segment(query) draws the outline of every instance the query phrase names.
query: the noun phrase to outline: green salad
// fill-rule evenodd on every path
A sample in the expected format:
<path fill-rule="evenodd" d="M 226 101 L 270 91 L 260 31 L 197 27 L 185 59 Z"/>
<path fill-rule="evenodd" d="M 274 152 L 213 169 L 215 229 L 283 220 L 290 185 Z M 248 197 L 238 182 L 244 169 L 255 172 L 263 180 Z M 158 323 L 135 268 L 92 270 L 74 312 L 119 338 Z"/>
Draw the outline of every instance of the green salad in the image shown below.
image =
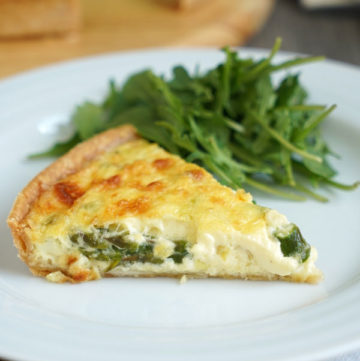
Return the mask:
<path fill-rule="evenodd" d="M 76 108 L 71 119 L 75 129 L 74 135 L 66 142 L 56 144 L 48 151 L 31 155 L 31 158 L 62 155 L 78 143 L 85 140 L 102 131 L 128 123 L 133 124 L 143 138 L 157 143 L 168 151 L 178 155 L 188 161 L 196 162 L 215 175 L 220 182 L 235 189 L 252 187 L 271 194 L 295 200 L 305 200 L 308 196 L 324 202 L 328 200 L 315 189 L 322 185 L 348 190 L 356 188 L 359 182 L 349 185 L 342 184 L 333 180 L 336 172 L 329 162 L 329 157 L 335 155 L 324 139 L 319 126 L 335 108 L 335 104 L 329 106 L 306 103 L 307 93 L 299 79 L 299 74 L 286 73 L 278 84 L 273 81 L 272 74 L 299 65 L 324 59 L 320 57 L 300 57 L 275 64 L 273 60 L 281 45 L 281 40 L 277 39 L 268 57 L 259 60 L 239 57 L 238 53 L 227 48 L 223 49 L 225 61 L 204 73 L 197 71 L 191 73 L 182 66 L 175 66 L 169 79 L 146 70 L 131 75 L 121 87 L 111 81 L 108 93 L 102 103 L 85 102 Z"/>

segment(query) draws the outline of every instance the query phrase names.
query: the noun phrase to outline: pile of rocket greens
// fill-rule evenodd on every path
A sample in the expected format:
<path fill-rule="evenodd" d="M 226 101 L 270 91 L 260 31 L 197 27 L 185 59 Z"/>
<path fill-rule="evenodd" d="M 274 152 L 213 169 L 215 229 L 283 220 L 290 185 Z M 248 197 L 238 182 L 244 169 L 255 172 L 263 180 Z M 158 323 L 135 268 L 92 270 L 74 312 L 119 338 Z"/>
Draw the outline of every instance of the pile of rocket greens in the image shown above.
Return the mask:
<path fill-rule="evenodd" d="M 35 158 L 50 156 L 60 156 L 77 144 L 107 129 L 130 123 L 136 127 L 141 136 L 150 141 L 157 143 L 171 153 L 176 154 L 188 161 L 197 163 L 215 175 L 220 182 L 235 189 L 250 186 L 272 194 L 295 200 L 304 200 L 307 195 L 321 201 L 328 201 L 325 197 L 315 192 L 314 188 L 325 185 L 346 190 L 355 189 L 359 183 L 345 185 L 332 180 L 336 173 L 329 163 L 328 157 L 334 155 L 322 136 L 319 125 L 334 110 L 335 106 L 306 104 L 307 93 L 300 83 L 298 74 L 286 74 L 278 85 L 273 83 L 272 74 L 278 71 L 321 59 L 321 57 L 304 57 L 273 64 L 273 58 L 279 49 L 282 42 L 278 39 L 268 57 L 263 59 L 240 58 L 237 53 L 225 47 L 225 61 L 203 74 L 197 72 L 190 74 L 183 66 L 175 66 L 170 80 L 155 74 L 150 70 L 145 70 L 130 76 L 121 88 L 111 80 L 109 92 L 101 104 L 86 102 L 76 108 L 71 120 L 76 132 L 67 142 L 55 144 L 50 150 L 29 156 Z"/>

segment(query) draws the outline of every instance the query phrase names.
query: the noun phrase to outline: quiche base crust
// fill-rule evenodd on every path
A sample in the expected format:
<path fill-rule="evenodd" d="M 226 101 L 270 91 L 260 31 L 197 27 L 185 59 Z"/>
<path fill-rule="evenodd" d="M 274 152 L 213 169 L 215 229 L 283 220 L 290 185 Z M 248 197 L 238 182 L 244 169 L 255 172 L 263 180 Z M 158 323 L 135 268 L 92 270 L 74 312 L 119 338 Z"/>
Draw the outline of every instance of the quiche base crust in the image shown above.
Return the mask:
<path fill-rule="evenodd" d="M 305 279 L 296 275 L 292 275 L 282 276 L 274 274 L 269 273 L 261 275 L 235 276 L 237 275 L 220 274 L 215 276 L 209 275 L 205 273 L 182 273 L 178 275 L 174 275 L 173 273 L 150 273 L 138 275 L 129 275 L 126 272 L 117 274 L 122 277 L 152 278 L 157 277 L 178 278 L 179 280 L 182 276 L 186 276 L 189 279 L 203 279 L 208 278 L 223 279 L 232 280 L 236 279 L 254 281 L 283 281 L 299 283 L 305 283 L 316 284 L 320 281 L 318 275 L 313 275 L 309 276 Z M 109 278 L 116 277 L 110 274 L 105 275 Z"/>
<path fill-rule="evenodd" d="M 213 278 L 231 280 L 239 279 L 237 280 L 262 281 L 285 281 L 287 282 L 317 284 L 319 281 L 319 275 L 310 275 L 305 279 L 297 275 L 292 275 L 282 276 L 274 274 L 253 275 L 241 276 L 222 274 L 214 276 L 203 273 L 184 273 L 178 274 L 162 272 L 164 273 L 151 273 L 131 274 L 125 273 L 118 273 L 116 276 L 109 273 L 105 274 L 106 278 L 126 277 L 145 278 L 165 277 L 168 278 L 181 279 L 182 276 L 186 276 L 189 279 L 200 279 Z M 43 277 L 51 276 L 48 280 L 58 283 L 66 283 L 64 282 L 78 283 L 83 281 L 87 281 L 99 279 L 101 277 L 89 273 L 88 278 L 80 280 L 74 279 L 71 275 L 67 275 L 64 271 L 57 270 L 31 269 L 32 273 L 35 275 Z"/>
<path fill-rule="evenodd" d="M 101 133 L 86 141 L 79 144 L 63 156 L 57 160 L 41 172 L 34 178 L 30 182 L 17 196 L 7 220 L 8 225 L 11 231 L 15 245 L 18 250 L 20 259 L 27 264 L 34 275 L 44 276 L 56 270 L 48 270 L 30 265 L 28 261 L 28 255 L 30 252 L 32 245 L 26 234 L 25 229 L 27 227 L 26 218 L 33 204 L 41 195 L 45 191 L 59 180 L 64 178 L 71 174 L 76 173 L 90 162 L 102 154 L 122 144 L 139 138 L 134 127 L 130 125 L 126 125 Z M 86 276 L 86 280 L 96 279 L 95 275 L 90 274 Z M 78 282 L 77 280 L 69 279 L 69 281 Z M 70 277 L 64 275 L 65 279 Z"/>

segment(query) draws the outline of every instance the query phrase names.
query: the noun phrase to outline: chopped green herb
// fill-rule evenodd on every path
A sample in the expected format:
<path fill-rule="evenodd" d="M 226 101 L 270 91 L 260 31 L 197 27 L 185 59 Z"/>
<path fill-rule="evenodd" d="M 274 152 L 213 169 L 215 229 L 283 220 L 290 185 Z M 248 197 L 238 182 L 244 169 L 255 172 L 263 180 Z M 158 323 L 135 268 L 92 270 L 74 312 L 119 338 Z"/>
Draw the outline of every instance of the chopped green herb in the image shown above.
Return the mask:
<path fill-rule="evenodd" d="M 293 225 L 289 233 L 285 235 L 278 235 L 280 234 L 275 235 L 280 242 L 281 246 L 281 251 L 285 257 L 295 257 L 299 259 L 302 263 L 306 261 L 310 255 L 311 247 L 305 240 L 302 236 L 299 228 L 295 225 Z"/>
<path fill-rule="evenodd" d="M 186 241 L 180 240 L 181 241 L 177 241 L 173 242 L 175 243 L 174 251 L 172 255 L 167 258 L 169 258 L 173 259 L 175 263 L 182 263 L 183 259 L 188 255 L 189 255 L 187 248 L 188 243 Z"/>
<path fill-rule="evenodd" d="M 333 180 L 336 173 L 328 161 L 328 157 L 334 155 L 323 138 L 319 126 L 335 108 L 335 105 L 329 106 L 306 104 L 307 92 L 300 83 L 298 74 L 286 74 L 278 85 L 274 83 L 271 76 L 277 71 L 323 59 L 322 57 L 311 57 L 297 58 L 273 65 L 273 59 L 282 44 L 278 38 L 269 56 L 262 59 L 242 58 L 228 48 L 224 49 L 225 61 L 204 74 L 191 74 L 182 66 L 175 66 L 171 79 L 167 80 L 149 70 L 142 71 L 129 77 L 121 89 L 112 80 L 109 93 L 101 104 L 87 102 L 77 107 L 72 117 L 75 134 L 68 142 L 57 144 L 48 151 L 29 156 L 33 158 L 61 155 L 78 143 L 104 130 L 128 123 L 133 124 L 144 138 L 157 143 L 168 151 L 178 155 L 189 161 L 196 162 L 214 174 L 222 183 L 234 188 L 251 186 L 265 192 L 295 200 L 305 200 L 307 195 L 320 201 L 328 201 L 325 197 L 316 193 L 313 189 L 321 184 L 345 190 L 355 189 L 360 184 L 344 185 Z"/>
<path fill-rule="evenodd" d="M 108 235 L 109 228 L 115 228 L 111 225 L 108 227 L 96 227 L 97 232 L 90 233 L 80 232 L 74 233 L 69 236 L 71 242 L 79 246 L 80 251 L 88 258 L 103 261 L 112 261 L 108 269 L 113 269 L 116 265 L 136 262 L 158 264 L 162 264 L 164 260 L 154 255 L 155 237 L 145 236 L 146 240 L 140 244 L 127 240 L 128 232 L 118 235 Z M 174 253 L 168 258 L 172 258 L 177 263 L 182 263 L 184 257 L 189 254 L 186 241 L 175 241 Z"/>

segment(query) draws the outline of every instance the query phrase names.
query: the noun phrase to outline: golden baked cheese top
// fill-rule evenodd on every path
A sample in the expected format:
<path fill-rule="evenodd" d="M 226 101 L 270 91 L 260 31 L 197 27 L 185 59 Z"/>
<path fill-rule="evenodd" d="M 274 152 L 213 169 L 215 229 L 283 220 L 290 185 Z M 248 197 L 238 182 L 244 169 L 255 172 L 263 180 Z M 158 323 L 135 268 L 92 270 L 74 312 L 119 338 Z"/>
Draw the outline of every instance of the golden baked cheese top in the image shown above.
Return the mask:
<path fill-rule="evenodd" d="M 48 237 L 58 237 L 70 233 L 74 225 L 83 229 L 96 225 L 100 226 L 121 219 L 135 217 L 139 219 L 174 219 L 188 223 L 196 223 L 198 231 L 210 232 L 214 230 L 224 232 L 238 230 L 245 234 L 259 231 L 265 227 L 265 214 L 266 208 L 254 205 L 251 201 L 251 196 L 242 190 L 235 192 L 230 188 L 220 185 L 208 172 L 194 164 L 188 163 L 177 156 L 169 154 L 155 144 L 151 144 L 144 140 L 136 140 L 121 145 L 110 151 L 102 154 L 77 172 L 61 180 L 43 192 L 34 204 L 27 218 L 33 240 L 41 241 Z"/>

